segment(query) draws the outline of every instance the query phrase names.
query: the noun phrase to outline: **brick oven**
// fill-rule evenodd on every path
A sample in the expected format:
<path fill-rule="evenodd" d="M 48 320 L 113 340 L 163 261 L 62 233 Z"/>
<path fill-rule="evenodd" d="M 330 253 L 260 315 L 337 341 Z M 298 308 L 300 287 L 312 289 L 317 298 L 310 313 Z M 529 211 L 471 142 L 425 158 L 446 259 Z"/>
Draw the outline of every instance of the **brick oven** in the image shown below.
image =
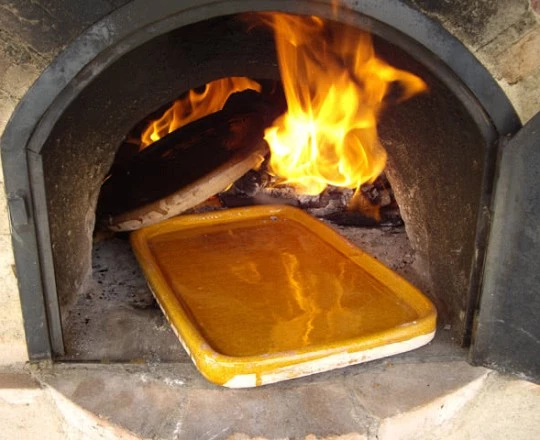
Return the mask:
<path fill-rule="evenodd" d="M 135 124 L 188 90 L 222 77 L 243 76 L 271 81 L 280 79 L 271 32 L 250 29 L 238 16 L 246 12 L 269 11 L 313 15 L 372 33 L 376 51 L 391 64 L 415 73 L 429 85 L 429 92 L 384 112 L 379 123 L 380 137 L 389 154 L 387 173 L 402 212 L 409 243 L 416 256 L 417 280 L 437 305 L 443 327 L 451 328 L 454 344 L 469 347 L 471 362 L 538 378 L 540 362 L 538 353 L 540 298 L 535 263 L 540 256 L 540 227 L 536 218 L 540 210 L 540 194 L 535 186 L 540 168 L 538 145 L 540 79 L 538 53 L 540 29 L 534 5 L 528 1 L 496 2 L 431 2 L 419 0 L 349 1 L 347 12 L 335 17 L 331 1 L 277 0 L 158 2 L 129 1 L 57 2 L 16 2 L 4 11 L 5 29 L 0 36 L 9 64 L 0 83 L 7 118 L 16 103 L 2 138 L 2 161 L 9 220 L 29 360 L 132 361 L 149 354 L 139 346 L 126 356 L 100 358 L 99 351 L 89 347 L 90 355 L 78 355 L 95 337 L 108 338 L 106 325 L 83 343 L 73 344 L 73 330 L 79 342 L 85 335 L 73 323 L 80 297 L 92 298 L 92 280 L 99 279 L 99 270 L 116 270 L 96 263 L 96 245 L 93 238 L 99 190 L 120 145 Z M 136 319 L 126 316 L 127 328 L 133 331 Z M 31 79 L 17 74 L 17 70 L 35 73 Z M 123 256 L 112 249 L 111 262 Z"/>

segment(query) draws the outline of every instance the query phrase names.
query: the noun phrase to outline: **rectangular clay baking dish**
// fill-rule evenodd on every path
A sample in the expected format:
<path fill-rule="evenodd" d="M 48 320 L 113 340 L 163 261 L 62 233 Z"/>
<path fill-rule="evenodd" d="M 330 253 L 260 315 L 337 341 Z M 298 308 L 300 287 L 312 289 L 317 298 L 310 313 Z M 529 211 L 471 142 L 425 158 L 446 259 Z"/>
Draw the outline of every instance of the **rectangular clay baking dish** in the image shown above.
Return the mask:
<path fill-rule="evenodd" d="M 184 347 L 201 373 L 212 382 L 229 387 L 252 387 L 364 362 L 414 349 L 427 343 L 435 336 L 436 310 L 430 301 L 412 285 L 346 240 L 328 226 L 298 209 L 284 206 L 258 206 L 176 217 L 165 222 L 136 231 L 131 236 L 132 247 L 156 298 Z"/>

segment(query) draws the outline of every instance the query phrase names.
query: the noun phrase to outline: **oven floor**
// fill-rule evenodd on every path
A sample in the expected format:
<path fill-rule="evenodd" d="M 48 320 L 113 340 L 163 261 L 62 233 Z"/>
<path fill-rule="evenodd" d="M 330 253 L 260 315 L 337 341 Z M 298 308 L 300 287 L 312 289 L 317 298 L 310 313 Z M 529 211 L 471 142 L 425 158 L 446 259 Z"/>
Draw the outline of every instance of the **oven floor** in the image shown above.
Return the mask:
<path fill-rule="evenodd" d="M 66 354 L 61 360 L 72 361 L 127 362 L 190 362 L 188 355 L 184 351 L 153 297 L 148 287 L 127 239 L 114 238 L 96 243 L 93 252 L 93 282 L 85 294 L 81 295 L 74 305 L 64 326 L 64 334 Z M 413 283 L 422 291 L 427 292 L 414 265 L 414 254 L 403 228 L 377 228 L 335 227 L 341 234 Z M 449 335 L 440 334 L 427 350 L 447 351 Z"/>

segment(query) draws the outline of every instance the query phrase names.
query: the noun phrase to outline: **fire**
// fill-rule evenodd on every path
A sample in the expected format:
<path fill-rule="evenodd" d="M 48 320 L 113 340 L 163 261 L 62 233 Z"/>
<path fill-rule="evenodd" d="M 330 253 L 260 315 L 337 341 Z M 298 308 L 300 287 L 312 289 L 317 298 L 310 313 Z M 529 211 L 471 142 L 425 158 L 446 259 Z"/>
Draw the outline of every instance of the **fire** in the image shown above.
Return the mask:
<path fill-rule="evenodd" d="M 357 189 L 361 184 L 372 181 L 383 171 L 386 161 L 386 152 L 378 140 L 377 129 L 377 118 L 383 106 L 383 101 L 392 83 L 396 82 L 401 85 L 403 100 L 427 89 L 425 83 L 415 75 L 395 68 L 376 56 L 369 33 L 343 27 L 327 25 L 318 17 L 297 16 L 274 13 L 259 16 L 274 29 L 281 77 L 289 110 L 274 122 L 273 126 L 266 130 L 265 137 L 271 149 L 270 170 L 284 183 L 292 185 L 301 193 L 314 195 L 322 192 L 327 185 Z"/>
<path fill-rule="evenodd" d="M 261 91 L 261 86 L 256 82 L 248 78 L 242 77 L 229 77 L 210 82 L 205 85 L 203 91 L 190 90 L 186 96 L 175 101 L 171 107 L 158 119 L 151 122 L 142 133 L 140 143 L 140 148 L 143 149 L 155 142 L 169 133 L 200 118 L 221 110 L 231 94 L 248 89 L 252 89 L 259 92 Z"/>

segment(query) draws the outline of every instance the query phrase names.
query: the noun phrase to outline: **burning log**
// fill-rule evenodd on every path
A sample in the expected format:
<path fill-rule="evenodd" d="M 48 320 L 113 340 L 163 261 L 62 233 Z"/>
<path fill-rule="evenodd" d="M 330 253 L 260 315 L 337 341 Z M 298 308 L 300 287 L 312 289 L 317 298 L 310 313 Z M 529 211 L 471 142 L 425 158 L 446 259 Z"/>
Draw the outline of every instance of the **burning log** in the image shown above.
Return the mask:
<path fill-rule="evenodd" d="M 222 206 L 229 208 L 256 205 L 280 204 L 298 207 L 319 218 L 327 220 L 337 225 L 346 226 L 373 227 L 380 226 L 398 227 L 404 225 L 391 186 L 383 172 L 373 183 L 362 185 L 359 191 L 345 188 L 328 187 L 319 195 L 299 195 L 292 186 L 275 184 L 275 178 L 268 173 L 266 161 L 257 171 L 251 170 L 234 183 L 227 191 L 217 194 Z"/>
<path fill-rule="evenodd" d="M 264 131 L 283 109 L 264 101 L 257 92 L 249 90 L 231 95 L 223 110 L 197 120 L 171 133 L 122 162 L 114 164 L 102 187 L 97 210 L 100 224 L 113 231 L 123 231 L 139 229 L 179 214 L 223 190 L 251 169 L 261 163 L 269 148 L 263 139 Z"/>

